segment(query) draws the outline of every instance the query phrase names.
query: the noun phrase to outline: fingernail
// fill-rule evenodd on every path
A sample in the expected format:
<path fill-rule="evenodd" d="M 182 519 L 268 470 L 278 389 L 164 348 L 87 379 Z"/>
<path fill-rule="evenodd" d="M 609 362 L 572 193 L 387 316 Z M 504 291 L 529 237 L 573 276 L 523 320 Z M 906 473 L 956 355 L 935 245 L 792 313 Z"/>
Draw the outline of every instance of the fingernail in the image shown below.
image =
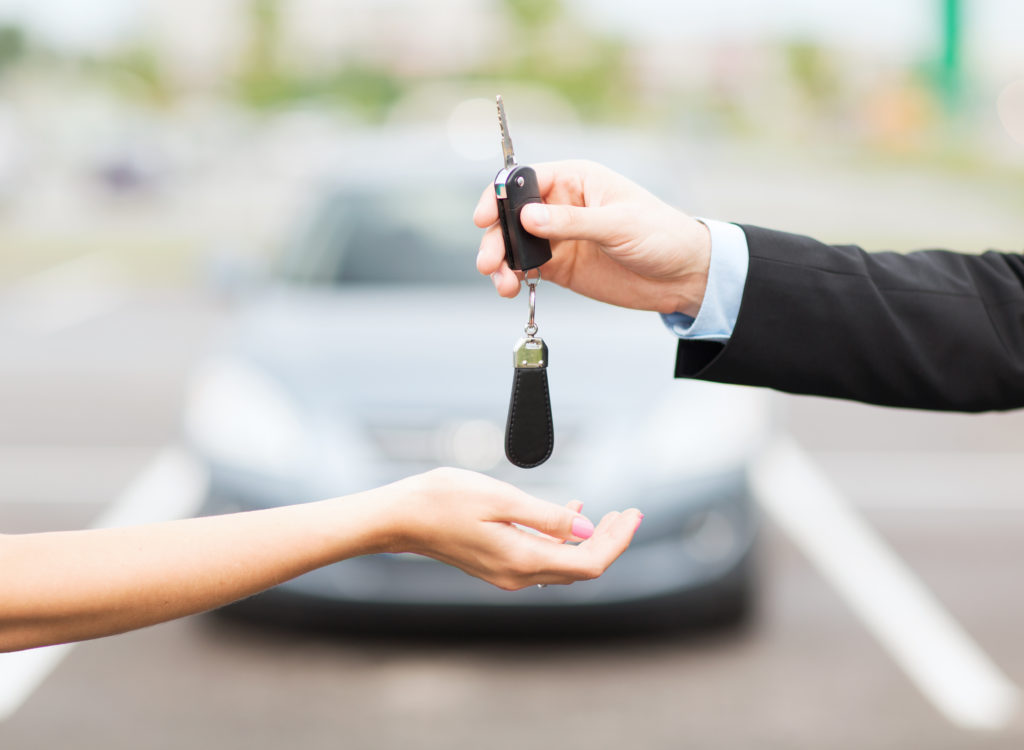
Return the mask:
<path fill-rule="evenodd" d="M 522 212 L 526 217 L 534 226 L 541 227 L 547 225 L 550 219 L 550 211 L 544 204 L 538 203 L 531 203 L 523 207 Z"/>
<path fill-rule="evenodd" d="M 594 525 L 590 520 L 582 516 L 577 516 L 573 521 L 571 529 L 573 536 L 580 539 L 588 539 L 594 534 Z"/>
<path fill-rule="evenodd" d="M 498 287 L 501 277 L 501 273 L 496 271 L 490 274 L 490 277 L 495 288 L 499 288 Z"/>
<path fill-rule="evenodd" d="M 634 534 L 636 531 L 640 526 L 644 518 L 644 514 L 640 513 L 634 529 Z"/>

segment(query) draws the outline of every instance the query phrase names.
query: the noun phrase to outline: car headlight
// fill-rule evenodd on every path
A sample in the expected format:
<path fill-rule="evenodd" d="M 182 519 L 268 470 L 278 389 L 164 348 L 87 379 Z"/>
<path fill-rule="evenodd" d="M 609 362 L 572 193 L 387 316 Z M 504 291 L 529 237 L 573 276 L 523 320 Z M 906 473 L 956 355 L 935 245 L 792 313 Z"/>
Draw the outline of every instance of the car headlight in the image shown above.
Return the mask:
<path fill-rule="evenodd" d="M 278 475 L 293 473 L 304 458 L 306 434 L 297 408 L 282 387 L 269 376 L 237 360 L 219 359 L 206 364 L 195 375 L 191 385 L 184 418 L 186 434 L 198 450 L 210 460 L 235 467 L 256 469 Z"/>
<path fill-rule="evenodd" d="M 670 389 L 665 398 L 649 415 L 635 444 L 638 461 L 646 459 L 648 470 L 659 474 L 697 476 L 730 470 L 747 463 L 767 438 L 772 423 L 770 401 L 762 390 L 689 380 L 684 387 Z"/>
<path fill-rule="evenodd" d="M 618 426 L 603 432 L 589 449 L 591 454 L 607 458 L 590 462 L 585 490 L 589 496 L 604 496 L 618 499 L 640 495 L 638 502 L 653 503 L 663 496 L 666 502 L 675 503 L 679 497 L 700 494 L 701 483 L 706 479 L 743 471 L 768 436 L 772 423 L 770 401 L 756 389 L 690 381 L 669 388 L 644 415 L 627 426 Z"/>

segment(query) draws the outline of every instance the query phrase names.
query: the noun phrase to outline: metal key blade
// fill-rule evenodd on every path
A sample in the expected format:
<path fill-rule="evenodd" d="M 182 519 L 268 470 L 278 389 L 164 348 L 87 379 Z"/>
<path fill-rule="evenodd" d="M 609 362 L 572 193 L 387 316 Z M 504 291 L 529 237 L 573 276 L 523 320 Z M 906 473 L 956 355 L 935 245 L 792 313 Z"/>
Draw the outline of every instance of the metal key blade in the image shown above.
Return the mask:
<path fill-rule="evenodd" d="M 516 161 L 513 146 L 509 134 L 507 121 L 503 101 L 501 95 L 497 95 L 496 99 L 503 156 L 506 170 L 516 166 Z"/>

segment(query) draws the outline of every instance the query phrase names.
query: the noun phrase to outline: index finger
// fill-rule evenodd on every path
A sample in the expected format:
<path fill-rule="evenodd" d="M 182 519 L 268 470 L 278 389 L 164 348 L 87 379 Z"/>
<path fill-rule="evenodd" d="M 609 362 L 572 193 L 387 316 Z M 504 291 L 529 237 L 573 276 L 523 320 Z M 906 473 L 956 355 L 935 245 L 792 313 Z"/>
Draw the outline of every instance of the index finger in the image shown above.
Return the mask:
<path fill-rule="evenodd" d="M 538 582 L 553 583 L 567 583 L 599 577 L 628 547 L 643 516 L 637 509 L 631 509 L 622 513 L 612 512 L 604 517 L 590 538 L 576 545 L 552 545 L 545 551 L 549 554 L 550 567 L 546 574 L 538 575 Z"/>
<path fill-rule="evenodd" d="M 498 210 L 493 185 L 489 184 L 484 190 L 474 211 L 473 220 L 476 225 L 481 228 L 486 228 L 492 225 L 498 221 Z"/>

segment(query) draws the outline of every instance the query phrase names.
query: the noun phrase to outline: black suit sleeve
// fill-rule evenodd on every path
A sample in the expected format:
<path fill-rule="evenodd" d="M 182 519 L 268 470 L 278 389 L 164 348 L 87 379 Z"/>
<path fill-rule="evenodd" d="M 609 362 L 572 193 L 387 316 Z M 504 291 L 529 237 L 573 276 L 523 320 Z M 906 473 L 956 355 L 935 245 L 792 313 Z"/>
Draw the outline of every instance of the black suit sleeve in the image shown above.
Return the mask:
<path fill-rule="evenodd" d="M 680 340 L 675 375 L 729 383 L 765 386 L 788 392 L 843 398 L 890 406 L 959 411 L 1005 410 L 1024 406 L 1024 255 L 989 252 L 977 256 L 938 250 L 926 250 L 908 254 L 868 253 L 856 246 L 829 246 L 806 237 L 744 225 L 750 256 L 748 275 L 733 336 L 726 345 Z"/>

